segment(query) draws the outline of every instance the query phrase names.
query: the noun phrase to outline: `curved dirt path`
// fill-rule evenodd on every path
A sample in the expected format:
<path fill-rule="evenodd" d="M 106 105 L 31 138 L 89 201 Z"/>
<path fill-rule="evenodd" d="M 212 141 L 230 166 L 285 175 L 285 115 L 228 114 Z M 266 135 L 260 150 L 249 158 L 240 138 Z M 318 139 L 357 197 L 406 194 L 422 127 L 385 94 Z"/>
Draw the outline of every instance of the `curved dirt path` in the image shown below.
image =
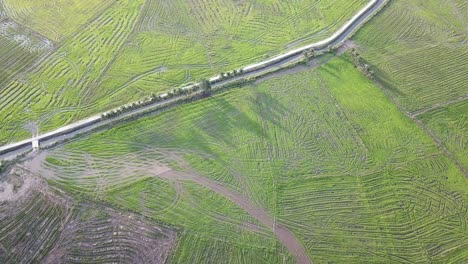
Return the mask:
<path fill-rule="evenodd" d="M 256 206 L 245 196 L 232 190 L 221 183 L 199 175 L 191 170 L 189 164 L 174 154 L 168 153 L 167 155 L 178 162 L 177 163 L 190 172 L 183 172 L 175 170 L 163 163 L 157 162 L 144 162 L 138 166 L 137 170 L 131 170 L 131 173 L 141 172 L 147 175 L 151 175 L 163 179 L 177 182 L 190 181 L 207 188 L 216 193 L 219 194 L 233 202 L 266 227 L 271 229 L 273 233 L 277 238 L 289 251 L 299 264 L 312 264 L 310 257 L 301 243 L 288 228 L 279 224 L 269 215 L 267 211 L 262 208 Z M 43 166 L 49 153 L 46 150 L 32 157 L 19 166 L 34 175 L 39 175 L 48 179 L 56 179 L 56 172 Z M 132 164 L 127 164 L 120 168 L 122 174 L 128 174 L 129 172 L 125 170 L 126 166 Z M 122 166 L 120 162 L 116 163 Z"/>
<path fill-rule="evenodd" d="M 154 174 L 158 177 L 165 179 L 185 181 L 191 181 L 208 188 L 213 191 L 227 198 L 236 204 L 261 223 L 271 229 L 278 239 L 289 251 L 296 259 L 297 263 L 304 264 L 312 264 L 312 261 L 307 253 L 305 249 L 290 230 L 274 221 L 272 219 L 264 209 L 257 207 L 248 199 L 239 193 L 233 191 L 221 184 L 217 182 L 201 176 L 194 174 L 181 172 L 172 170 L 169 170 L 159 174 Z"/>

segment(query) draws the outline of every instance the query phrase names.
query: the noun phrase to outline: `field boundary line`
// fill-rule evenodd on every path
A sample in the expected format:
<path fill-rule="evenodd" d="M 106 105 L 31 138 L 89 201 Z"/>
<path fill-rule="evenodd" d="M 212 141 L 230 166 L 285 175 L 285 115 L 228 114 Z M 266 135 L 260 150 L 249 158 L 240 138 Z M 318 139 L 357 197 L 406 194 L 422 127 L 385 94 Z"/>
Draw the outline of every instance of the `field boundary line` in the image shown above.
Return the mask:
<path fill-rule="evenodd" d="M 467 179 L 468 177 L 468 172 L 463 165 L 459 163 L 452 152 L 450 152 L 443 142 L 443 141 L 438 138 L 422 121 L 418 119 L 416 115 L 413 115 L 404 109 L 395 97 L 391 94 L 383 83 L 377 78 L 372 78 L 373 83 L 378 86 L 382 92 L 391 100 L 404 115 L 412 121 L 429 136 L 432 141 L 439 149 L 459 170 Z M 464 100 L 457 100 L 460 102 Z M 431 110 L 437 109 L 437 107 L 433 109 Z M 457 98 L 456 100 L 461 98 Z"/>
<path fill-rule="evenodd" d="M 437 103 L 429 107 L 410 113 L 411 116 L 413 117 L 417 117 L 431 111 L 446 107 L 450 106 L 450 105 L 458 103 L 468 99 L 468 94 L 466 94 L 462 96 L 442 103 Z"/>

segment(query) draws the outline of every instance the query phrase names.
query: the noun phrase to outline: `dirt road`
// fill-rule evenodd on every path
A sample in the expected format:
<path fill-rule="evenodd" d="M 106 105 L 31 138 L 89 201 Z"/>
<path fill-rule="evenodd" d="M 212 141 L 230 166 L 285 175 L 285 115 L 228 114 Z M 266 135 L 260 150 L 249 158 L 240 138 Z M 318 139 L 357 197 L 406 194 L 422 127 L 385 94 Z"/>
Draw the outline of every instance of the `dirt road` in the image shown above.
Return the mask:
<path fill-rule="evenodd" d="M 158 174 L 155 176 L 165 179 L 194 182 L 211 190 L 227 198 L 236 204 L 261 223 L 266 226 L 272 229 L 273 232 L 281 243 L 285 246 L 296 259 L 298 264 L 312 264 L 312 261 L 306 251 L 290 230 L 274 221 L 265 210 L 254 205 L 250 200 L 239 193 L 233 191 L 221 184 L 207 178 L 190 173 L 187 173 L 171 170 Z"/>

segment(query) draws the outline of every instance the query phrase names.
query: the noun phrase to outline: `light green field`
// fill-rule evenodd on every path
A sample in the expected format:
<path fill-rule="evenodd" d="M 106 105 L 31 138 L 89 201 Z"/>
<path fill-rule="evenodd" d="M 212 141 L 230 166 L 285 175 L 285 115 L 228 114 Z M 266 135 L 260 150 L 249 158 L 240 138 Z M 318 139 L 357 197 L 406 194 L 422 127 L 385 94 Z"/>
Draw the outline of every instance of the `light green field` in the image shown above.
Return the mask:
<path fill-rule="evenodd" d="M 222 195 L 193 182 L 154 177 L 155 164 L 165 164 L 174 169 L 192 172 L 219 183 L 242 195 L 290 230 L 305 247 L 314 263 L 375 263 L 404 262 L 460 263 L 468 257 L 467 235 L 468 180 L 420 128 L 398 110 L 382 92 L 355 68 L 345 55 L 317 69 L 276 78 L 245 88 L 232 90 L 198 102 L 181 106 L 159 115 L 138 120 L 48 151 L 43 174 L 53 184 L 73 194 L 142 214 L 157 222 L 181 228 L 181 236 L 171 261 L 181 263 L 225 263 L 228 255 L 233 263 L 272 263 L 291 262 L 291 257 L 269 231 L 244 211 Z M 260 228 L 259 232 L 244 228 L 244 222 Z"/>
<path fill-rule="evenodd" d="M 175 1 L 137 0 L 116 2 L 64 41 L 56 51 L 32 72 L 27 74 L 25 83 L 15 79 L 0 89 L 0 119 L 9 125 L 0 127 L 0 145 L 29 137 L 30 133 L 23 125 L 34 121 L 42 133 L 83 118 L 141 98 L 142 96 L 167 90 L 171 87 L 206 78 L 224 71 L 234 69 L 244 64 L 256 62 L 266 57 L 330 35 L 366 4 L 367 0 L 331 0 L 314 2 L 306 1 L 244 1 L 240 2 L 212 1 Z M 72 3 L 84 8 L 93 8 L 98 4 L 80 5 L 81 1 Z M 14 14 L 27 14 L 29 9 L 17 8 Z M 74 17 L 69 14 L 75 7 L 71 7 L 63 14 L 67 18 Z M 37 13 L 39 18 L 46 15 L 40 12 L 55 12 L 48 9 Z M 81 18 L 69 20 L 78 25 Z M 7 1 L 12 5 L 23 6 L 14 1 Z M 25 6 L 36 5 L 36 1 L 31 1 Z"/>
<path fill-rule="evenodd" d="M 59 41 L 71 35 L 84 25 L 97 14 L 115 2 L 115 0 L 69 0 L 65 1 L 61 0 L 3 0 L 3 4 L 7 16 L 19 23 L 24 25 L 46 37 L 54 41 Z"/>
<path fill-rule="evenodd" d="M 428 128 L 436 134 L 439 139 L 441 139 L 449 150 L 466 169 L 468 169 L 468 101 L 466 100 L 448 106 L 433 110 L 418 117 L 418 119 L 422 120 Z"/>
<path fill-rule="evenodd" d="M 231 89 L 196 102 L 186 104 L 62 144 L 34 155 L 35 162 L 22 164 L 16 173 L 30 176 L 26 169 L 48 181 L 49 186 L 33 182 L 36 191 L 27 199 L 10 203 L 4 201 L 5 187 L 0 183 L 0 263 L 39 262 L 51 263 L 106 262 L 153 263 L 157 254 L 171 263 L 295 263 L 295 258 L 279 237 L 282 228 L 292 233 L 314 263 L 463 263 L 468 257 L 468 179 L 423 130 L 400 110 L 381 89 L 354 67 L 350 55 L 346 54 L 314 69 L 279 73 L 245 87 Z M 86 117 L 167 89 L 233 69 L 329 36 L 365 4 L 368 0 L 279 1 L 275 0 L 211 1 L 200 0 L 62 1 L 0 0 L 0 24 L 11 19 L 22 25 L 0 32 L 0 145 L 31 136 L 26 124 L 34 122 L 42 133 Z M 403 110 L 413 112 L 458 98 L 466 93 L 468 52 L 466 41 L 467 2 L 462 0 L 393 1 L 354 37 L 363 57 Z M 467 168 L 467 102 L 463 101 L 416 116 L 440 139 L 458 162 Z M 45 58 L 46 51 L 33 48 L 47 42 L 47 38 L 54 41 L 54 52 Z M 32 71 L 23 72 L 40 58 L 44 58 Z"/>
<path fill-rule="evenodd" d="M 10 39 L 0 35 L 0 44 L 2 48 L 0 50 L 0 86 L 5 84 L 14 76 L 19 73 L 32 64 L 41 53 L 42 52 L 31 52 L 26 48 L 22 47 L 17 43 Z"/>
<path fill-rule="evenodd" d="M 164 90 L 168 87 L 175 86 L 209 76 L 213 76 L 225 71 L 259 61 L 289 49 L 293 49 L 329 36 L 341 26 L 368 1 L 358 0 L 346 1 L 342 0 L 326 1 L 256 1 L 252 0 L 237 2 L 192 0 L 188 2 L 179 0 L 169 2 L 153 0 L 146 2 L 141 19 L 136 27 L 135 33 L 129 41 L 130 45 L 125 46 L 107 75 L 103 78 L 100 89 L 96 89 L 96 97 L 109 99 L 101 101 L 106 105 L 122 103 L 129 98 L 136 99 L 155 90 Z"/>
<path fill-rule="evenodd" d="M 8 19 L 2 20 L 0 16 L 0 86 L 0 91 L 2 90 L 4 85 L 8 84 L 9 81 L 19 73 L 21 73 L 31 66 L 41 57 L 52 51 L 53 47 L 52 43 L 43 37 L 36 35 L 30 30 Z M 24 78 L 24 74 L 21 76 L 17 76 L 19 80 Z"/>
<path fill-rule="evenodd" d="M 466 65 L 468 58 L 468 48 L 466 40 L 468 15 L 468 2 L 463 0 L 450 0 L 446 1 L 432 0 L 415 0 L 411 1 L 399 0 L 394 0 L 368 24 L 359 31 L 355 38 L 364 58 L 371 64 L 375 66 L 377 75 L 406 110 L 412 112 L 439 103 L 443 103 L 467 94 L 468 72 Z"/>
<path fill-rule="evenodd" d="M 119 1 L 90 24 L 85 30 L 81 31 L 68 40 L 62 45 L 38 67 L 34 71 L 23 76 L 22 80 L 16 79 L 12 81 L 0 90 L 0 119 L 9 124 L 0 128 L 0 142 L 4 143 L 13 140 L 31 136 L 24 125 L 29 122 L 37 122 L 41 132 L 69 123 L 73 118 L 86 108 L 92 109 L 93 104 L 85 104 L 87 94 L 91 93 L 95 88 L 95 83 L 112 61 L 114 56 L 123 45 L 138 17 L 136 10 L 140 7 L 143 1 Z"/>

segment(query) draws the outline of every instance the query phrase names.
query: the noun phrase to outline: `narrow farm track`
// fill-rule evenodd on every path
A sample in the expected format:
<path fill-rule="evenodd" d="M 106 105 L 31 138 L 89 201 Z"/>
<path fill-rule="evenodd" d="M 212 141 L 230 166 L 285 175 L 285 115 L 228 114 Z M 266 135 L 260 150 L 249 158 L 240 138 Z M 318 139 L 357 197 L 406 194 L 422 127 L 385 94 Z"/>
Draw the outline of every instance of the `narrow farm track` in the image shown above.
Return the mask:
<path fill-rule="evenodd" d="M 170 170 L 157 175 L 157 176 L 164 179 L 186 181 L 192 181 L 217 193 L 229 199 L 243 209 L 250 215 L 266 226 L 272 229 L 273 232 L 281 243 L 285 246 L 296 259 L 298 263 L 303 264 L 312 263 L 311 259 L 304 248 L 289 229 L 279 224 L 269 216 L 265 210 L 256 206 L 248 199 L 240 194 L 229 189 L 221 184 L 207 178 L 190 173 L 186 173 Z"/>
<path fill-rule="evenodd" d="M 143 152 L 137 153 L 122 160 L 116 159 L 111 160 L 86 158 L 89 166 L 92 167 L 91 163 L 112 163 L 115 170 L 114 175 L 133 175 L 144 174 L 153 176 L 169 182 L 173 182 L 177 193 L 174 200 L 168 203 L 168 207 L 162 209 L 166 211 L 175 206 L 179 201 L 183 191 L 183 187 L 182 182 L 192 182 L 208 189 L 222 196 L 231 201 L 267 228 L 271 230 L 284 247 L 290 251 L 292 256 L 294 256 L 298 263 L 303 264 L 312 263 L 309 255 L 299 239 L 284 225 L 279 224 L 276 220 L 272 218 L 268 212 L 254 203 L 248 195 L 242 194 L 234 190 L 220 182 L 201 175 L 189 169 L 185 172 L 178 171 L 164 165 L 164 163 L 156 162 L 154 159 L 158 152 L 152 152 L 151 158 L 145 159 Z M 52 179 L 61 173 L 46 165 L 47 152 L 42 152 L 34 157 L 21 168 L 33 174 L 47 175 L 46 178 Z M 175 153 L 166 153 L 165 155 L 170 156 L 170 160 L 176 160 L 184 168 L 189 168 L 187 163 L 182 159 L 178 158 Z M 111 185 L 125 185 L 125 179 L 118 180 L 120 184 L 114 178 Z M 100 174 L 100 172 L 91 170 L 82 175 L 88 177 L 93 174 Z M 73 154 L 70 156 L 66 155 L 65 159 L 70 160 L 74 160 Z M 224 220 L 220 214 L 218 221 L 228 221 L 228 217 Z M 138 161 L 138 166 L 129 165 L 134 164 Z M 131 176 L 132 180 L 139 177 Z M 96 190 L 95 193 L 99 193 L 102 190 Z M 255 227 L 255 231 L 262 230 Z M 146 153 L 152 151 L 147 149 Z"/>
<path fill-rule="evenodd" d="M 260 76 L 268 73 L 276 69 L 280 69 L 303 57 L 303 52 L 310 49 L 314 49 L 318 52 L 325 51 L 333 47 L 338 47 L 366 22 L 371 17 L 377 13 L 389 0 L 371 0 L 367 5 L 331 36 L 323 40 L 285 53 L 264 61 L 254 64 L 242 68 L 245 74 L 223 80 L 218 75 L 210 79 L 213 88 L 219 87 L 239 81 L 254 76 Z M 42 142 L 47 140 L 51 145 L 73 137 L 80 133 L 87 132 L 100 128 L 105 125 L 111 125 L 110 121 L 102 119 L 100 115 L 97 115 L 62 127 L 55 130 L 31 139 L 25 140 L 0 147 L 0 159 L 14 158 L 31 150 L 33 141 L 37 141 Z M 186 96 L 182 96 L 161 102 L 157 102 L 144 107 L 138 108 L 111 120 L 115 121 L 148 112 L 152 109 L 158 109 L 163 105 L 169 105 L 187 98 L 193 94 Z M 181 88 L 184 90 L 192 89 L 196 84 Z"/>
<path fill-rule="evenodd" d="M 411 113 L 410 114 L 411 117 L 414 118 L 418 116 L 422 115 L 426 113 L 442 107 L 446 107 L 453 104 L 463 101 L 468 99 L 468 94 L 461 97 L 457 98 L 454 99 L 444 103 L 438 103 L 431 106 L 427 108 Z"/>

